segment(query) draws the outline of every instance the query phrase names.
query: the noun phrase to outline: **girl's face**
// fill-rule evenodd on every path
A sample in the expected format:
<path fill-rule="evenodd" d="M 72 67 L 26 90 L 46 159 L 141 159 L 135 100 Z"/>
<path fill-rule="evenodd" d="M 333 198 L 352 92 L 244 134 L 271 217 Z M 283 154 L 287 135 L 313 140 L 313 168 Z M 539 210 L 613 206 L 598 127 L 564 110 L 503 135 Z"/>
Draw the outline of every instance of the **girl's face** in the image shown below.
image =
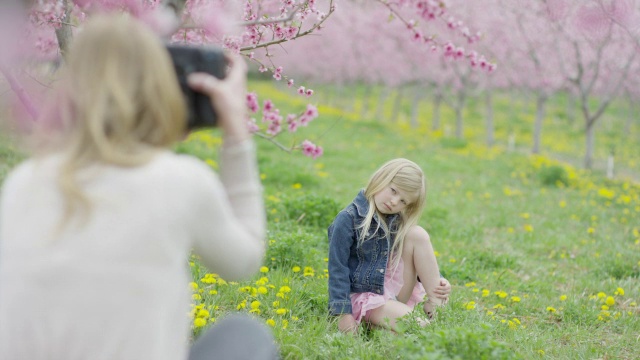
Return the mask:
<path fill-rule="evenodd" d="M 391 183 L 389 185 L 379 192 L 374 195 L 374 202 L 378 211 L 383 214 L 387 215 L 396 214 L 402 211 L 410 204 L 415 201 L 416 197 L 412 194 L 407 193 L 399 189 L 395 184 Z"/>

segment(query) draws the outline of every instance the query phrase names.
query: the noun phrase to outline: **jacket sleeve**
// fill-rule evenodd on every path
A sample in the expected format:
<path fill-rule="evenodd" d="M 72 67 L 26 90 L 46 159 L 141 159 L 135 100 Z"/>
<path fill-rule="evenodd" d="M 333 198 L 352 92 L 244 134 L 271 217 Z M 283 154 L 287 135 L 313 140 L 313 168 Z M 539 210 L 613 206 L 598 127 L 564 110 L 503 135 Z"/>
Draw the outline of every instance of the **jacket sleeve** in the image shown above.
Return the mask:
<path fill-rule="evenodd" d="M 337 315 L 352 312 L 352 308 L 350 296 L 351 283 L 348 262 L 350 254 L 350 250 L 355 241 L 354 220 L 347 212 L 343 210 L 336 217 L 328 230 L 329 248 L 329 259 L 328 266 L 329 278 L 328 282 L 329 294 L 329 312 L 333 315 Z"/>

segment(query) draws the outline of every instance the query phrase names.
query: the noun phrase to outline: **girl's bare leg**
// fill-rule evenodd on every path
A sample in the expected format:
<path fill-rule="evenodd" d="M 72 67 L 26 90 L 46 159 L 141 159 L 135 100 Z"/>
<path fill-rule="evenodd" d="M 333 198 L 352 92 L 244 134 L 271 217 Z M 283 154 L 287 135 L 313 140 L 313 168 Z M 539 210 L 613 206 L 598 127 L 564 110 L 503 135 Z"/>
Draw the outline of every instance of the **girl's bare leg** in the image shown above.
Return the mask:
<path fill-rule="evenodd" d="M 409 300 L 416 282 L 416 277 L 419 276 L 422 284 L 427 292 L 428 300 L 424 306 L 424 310 L 428 315 L 432 315 L 436 306 L 442 306 L 444 301 L 436 297 L 434 291 L 440 282 L 440 277 L 438 265 L 428 233 L 421 226 L 414 226 L 406 236 L 403 248 L 402 258 L 404 265 L 404 269 L 403 276 L 404 284 L 397 297 L 398 301 L 405 303 Z"/>
<path fill-rule="evenodd" d="M 397 330 L 397 319 L 406 315 L 412 311 L 412 308 L 401 302 L 393 300 L 389 300 L 383 305 L 370 311 L 367 321 L 375 325 L 380 326 L 395 331 Z M 425 319 L 420 319 L 420 325 L 423 326 L 427 325 L 429 321 Z"/>

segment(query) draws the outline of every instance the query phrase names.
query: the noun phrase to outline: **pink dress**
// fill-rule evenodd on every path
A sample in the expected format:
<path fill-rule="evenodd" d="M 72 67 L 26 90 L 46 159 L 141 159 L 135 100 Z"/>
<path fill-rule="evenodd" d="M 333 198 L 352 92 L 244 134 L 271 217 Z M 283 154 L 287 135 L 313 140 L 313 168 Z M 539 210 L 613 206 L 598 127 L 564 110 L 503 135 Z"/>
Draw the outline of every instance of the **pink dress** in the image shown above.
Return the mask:
<path fill-rule="evenodd" d="M 397 295 L 403 286 L 403 270 L 404 266 L 401 258 L 396 270 L 391 268 L 391 261 L 388 262 L 388 266 L 385 273 L 384 286 L 384 294 L 378 294 L 370 292 L 356 293 L 351 293 L 352 314 L 358 324 L 363 320 L 367 321 L 370 311 L 383 305 L 389 300 L 395 300 Z M 420 282 L 417 282 L 407 303 L 408 306 L 413 307 L 417 304 L 423 301 L 426 295 L 426 291 Z"/>

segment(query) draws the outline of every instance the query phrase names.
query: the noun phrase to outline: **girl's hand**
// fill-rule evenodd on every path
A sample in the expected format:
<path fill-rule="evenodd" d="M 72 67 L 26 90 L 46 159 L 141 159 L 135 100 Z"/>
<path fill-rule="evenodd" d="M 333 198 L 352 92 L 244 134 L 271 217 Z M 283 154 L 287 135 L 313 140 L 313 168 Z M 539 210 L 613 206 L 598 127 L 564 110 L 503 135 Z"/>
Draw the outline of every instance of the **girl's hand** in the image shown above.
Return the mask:
<path fill-rule="evenodd" d="M 247 65 L 240 55 L 226 54 L 229 70 L 225 78 L 221 80 L 211 75 L 203 73 L 194 73 L 188 76 L 188 80 L 189 86 L 196 91 L 207 94 L 210 98 L 217 115 L 218 124 L 222 129 L 227 139 L 231 139 L 235 142 L 239 142 L 250 137 L 246 122 L 246 97 Z"/>
<path fill-rule="evenodd" d="M 451 286 L 447 279 L 441 277 L 439 286 L 436 287 L 434 291 L 435 295 L 435 297 L 440 299 L 443 301 L 443 305 L 447 303 L 449 299 L 449 295 L 451 292 Z"/>
<path fill-rule="evenodd" d="M 338 322 L 338 327 L 340 331 L 347 333 L 356 333 L 358 325 L 355 320 L 355 319 L 352 314 L 342 314 L 339 319 Z"/>

